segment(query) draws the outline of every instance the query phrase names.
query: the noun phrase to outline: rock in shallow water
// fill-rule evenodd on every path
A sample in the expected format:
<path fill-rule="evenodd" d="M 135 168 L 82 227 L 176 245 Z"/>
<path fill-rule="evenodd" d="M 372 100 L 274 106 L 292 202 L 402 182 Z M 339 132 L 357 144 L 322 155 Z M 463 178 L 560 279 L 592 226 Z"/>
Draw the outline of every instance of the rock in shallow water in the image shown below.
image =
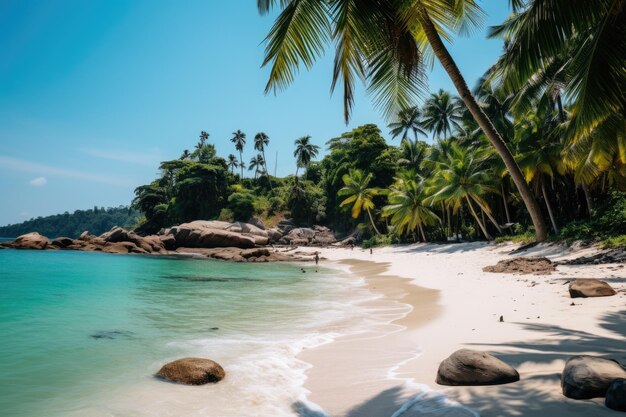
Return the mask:
<path fill-rule="evenodd" d="M 578 399 L 587 399 L 605 396 L 610 385 L 615 379 L 622 378 L 626 378 L 626 370 L 616 361 L 584 355 L 570 357 L 567 361 L 561 377 L 561 383 L 563 394 L 569 398 Z"/>
<path fill-rule="evenodd" d="M 607 282 L 596 279 L 575 279 L 569 286 L 569 291 L 571 298 L 577 298 L 612 296 L 616 294 L 616 292 Z"/>
<path fill-rule="evenodd" d="M 485 352 L 478 351 L 467 349 L 462 349 L 455 352 L 441 363 L 438 370 L 436 382 L 441 385 L 462 386 L 491 385 L 504 384 L 514 382 L 519 380 L 519 374 L 514 368 L 491 355 Z"/>
<path fill-rule="evenodd" d="M 609 408 L 619 411 L 626 411 L 626 379 L 620 378 L 613 381 L 609 387 L 606 394 L 605 405 Z"/>
<path fill-rule="evenodd" d="M 209 359 L 199 358 L 182 358 L 166 364 L 157 372 L 156 376 L 171 382 L 189 385 L 201 385 L 209 383 L 217 383 L 225 377 L 225 371 L 219 364 Z"/>

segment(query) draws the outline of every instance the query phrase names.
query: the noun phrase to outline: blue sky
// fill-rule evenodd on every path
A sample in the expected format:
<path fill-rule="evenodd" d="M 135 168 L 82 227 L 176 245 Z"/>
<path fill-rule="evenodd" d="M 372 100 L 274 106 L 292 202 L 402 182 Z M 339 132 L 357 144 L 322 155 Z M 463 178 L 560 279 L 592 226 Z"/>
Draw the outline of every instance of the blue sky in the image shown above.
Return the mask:
<path fill-rule="evenodd" d="M 329 96 L 332 54 L 327 54 L 311 72 L 302 72 L 290 89 L 276 96 L 263 94 L 267 71 L 260 68 L 263 57 L 262 41 L 273 22 L 271 17 L 258 15 L 254 1 L 189 0 L 182 2 L 170 0 L 0 0 L 0 183 L 0 224 L 14 223 L 34 217 L 99 206 L 128 205 L 132 199 L 135 186 L 151 181 L 157 174 L 158 161 L 177 158 L 184 149 L 193 147 L 201 130 L 207 130 L 220 155 L 235 153 L 229 140 L 233 131 L 241 128 L 251 138 L 258 131 L 267 132 L 271 141 L 267 154 L 269 167 L 273 167 L 278 153 L 278 176 L 294 172 L 293 141 L 302 135 L 311 135 L 315 144 L 323 145 L 327 140 L 364 123 L 377 123 L 387 136 L 386 125 L 361 87 L 358 92 L 353 117 L 348 127 L 344 123 L 340 95 Z M 485 29 L 467 38 L 458 38 L 449 48 L 470 85 L 495 61 L 501 50 L 501 42 L 484 38 L 487 25 L 500 23 L 508 13 L 505 0 L 482 0 L 487 15 Z M 454 89 L 446 74 L 437 65 L 429 75 L 429 89 Z M 247 161 L 255 154 L 249 145 L 243 156 Z"/>

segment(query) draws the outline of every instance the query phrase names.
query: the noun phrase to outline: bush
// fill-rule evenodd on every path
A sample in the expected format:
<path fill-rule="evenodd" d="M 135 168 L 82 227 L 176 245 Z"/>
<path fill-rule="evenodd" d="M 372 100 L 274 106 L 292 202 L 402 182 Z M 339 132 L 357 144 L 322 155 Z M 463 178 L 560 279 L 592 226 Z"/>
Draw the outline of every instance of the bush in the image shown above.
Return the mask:
<path fill-rule="evenodd" d="M 612 237 L 617 237 L 626 234 L 626 193 L 618 192 L 612 192 L 604 202 L 593 211 L 590 219 L 578 220 L 569 223 L 562 228 L 560 235 L 561 239 L 570 240 L 599 241 Z"/>
<path fill-rule="evenodd" d="M 234 221 L 234 216 L 232 211 L 228 208 L 223 208 L 220 212 L 218 218 L 218 220 L 223 221 L 230 222 Z"/>
<path fill-rule="evenodd" d="M 394 244 L 400 243 L 396 235 L 390 234 L 385 234 L 387 235 L 373 236 L 370 238 L 363 241 L 362 247 L 366 249 L 375 247 L 379 247 L 388 246 Z"/>
<path fill-rule="evenodd" d="M 255 201 L 254 197 L 251 193 L 247 192 L 235 192 L 228 197 L 228 207 L 231 211 L 233 215 L 234 220 L 246 222 L 254 215 L 255 211 L 254 203 Z"/>

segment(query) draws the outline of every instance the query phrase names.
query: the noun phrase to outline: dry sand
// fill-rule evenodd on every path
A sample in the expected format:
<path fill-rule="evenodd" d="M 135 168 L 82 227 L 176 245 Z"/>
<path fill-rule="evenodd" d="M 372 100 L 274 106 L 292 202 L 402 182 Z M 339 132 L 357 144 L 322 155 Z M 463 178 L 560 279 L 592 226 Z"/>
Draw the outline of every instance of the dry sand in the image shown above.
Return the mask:
<path fill-rule="evenodd" d="M 591 254 L 596 249 L 572 250 L 558 245 L 542 245 L 514 255 L 509 254 L 518 246 L 510 244 L 465 243 L 461 244 L 400 246 L 370 250 L 333 248 L 320 250 L 326 264 L 350 268 L 355 276 L 364 277 L 371 291 L 382 296 L 372 303 L 378 320 L 372 332 L 341 338 L 334 342 L 302 353 L 300 358 L 312 364 L 305 387 L 311 392 L 308 398 L 334 417 L 491 416 L 611 416 L 617 413 L 604 407 L 602 399 L 579 401 L 567 399 L 560 392 L 560 373 L 567 357 L 578 354 L 590 354 L 626 362 L 626 267 L 617 264 L 560 266 L 549 275 L 520 275 L 482 272 L 483 267 L 517 256 L 545 256 L 554 261 Z M 443 387 L 434 382 L 440 361 L 459 348 L 485 349 L 518 369 L 522 380 L 513 384 L 483 387 Z M 565 282 L 572 278 L 597 278 L 607 280 L 618 292 L 617 296 L 571 300 Z M 316 412 L 301 404 L 300 416 L 317 416 Z M 450 408 L 450 401 L 467 407 L 475 412 L 462 407 Z M 406 401 L 421 395 L 412 405 Z M 303 247 L 303 251 L 319 250 Z"/>

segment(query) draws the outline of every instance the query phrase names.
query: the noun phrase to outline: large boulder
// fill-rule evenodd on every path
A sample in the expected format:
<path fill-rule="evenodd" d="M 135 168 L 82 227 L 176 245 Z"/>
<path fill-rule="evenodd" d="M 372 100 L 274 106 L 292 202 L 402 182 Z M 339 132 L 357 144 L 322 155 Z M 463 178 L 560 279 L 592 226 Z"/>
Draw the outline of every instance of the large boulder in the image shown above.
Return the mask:
<path fill-rule="evenodd" d="M 571 298 L 585 297 L 593 297 L 612 296 L 616 294 L 616 292 L 607 282 L 596 279 L 577 279 L 569 284 L 569 291 Z"/>
<path fill-rule="evenodd" d="M 569 358 L 566 363 L 561 378 L 561 383 L 563 394 L 567 397 L 575 399 L 587 399 L 605 396 L 609 387 L 613 381 L 619 378 L 626 378 L 626 370 L 616 361 L 585 355 L 577 355 Z"/>
<path fill-rule="evenodd" d="M 74 240 L 70 238 L 66 237 L 58 237 L 52 241 L 50 244 L 59 248 L 66 248 L 74 244 Z"/>
<path fill-rule="evenodd" d="M 47 248 L 50 242 L 47 237 L 43 236 L 36 232 L 33 232 L 20 236 L 12 242 L 11 246 L 16 249 L 31 249 L 42 250 Z"/>
<path fill-rule="evenodd" d="M 271 229 L 267 229 L 267 231 L 270 244 L 271 243 L 279 241 L 282 238 L 283 234 L 276 228 L 269 228 Z"/>
<path fill-rule="evenodd" d="M 249 236 L 246 236 L 239 232 L 231 231 L 227 230 L 223 223 L 229 225 L 231 223 L 214 221 L 193 221 L 195 222 L 185 223 L 171 228 L 169 232 L 176 240 L 176 247 L 198 247 L 203 248 L 226 247 L 251 248 L 255 246 L 255 239 Z"/>
<path fill-rule="evenodd" d="M 142 249 L 132 253 L 151 253 L 155 252 L 160 253 L 166 253 L 165 244 L 161 237 L 157 236 L 148 236 L 142 237 L 135 233 L 116 226 L 109 231 L 103 234 L 98 238 L 103 240 L 107 243 L 113 243 L 128 242 L 133 243 L 136 247 Z M 91 242 L 95 241 L 93 238 Z"/>
<path fill-rule="evenodd" d="M 609 408 L 619 411 L 626 411 L 626 379 L 620 378 L 613 381 L 610 385 L 607 391 L 605 401 L 605 405 Z"/>
<path fill-rule="evenodd" d="M 441 363 L 438 369 L 436 383 L 443 385 L 460 386 L 493 385 L 511 383 L 519 380 L 519 374 L 514 368 L 491 355 L 485 352 L 478 351 L 467 349 L 462 349 L 455 352 Z"/>
<path fill-rule="evenodd" d="M 257 217 L 251 217 L 248 221 L 247 223 L 252 225 L 262 230 L 266 230 L 264 222 L 259 218 Z"/>
<path fill-rule="evenodd" d="M 190 385 L 202 385 L 208 383 L 213 383 L 218 382 L 225 377 L 225 371 L 219 364 L 209 359 L 197 358 L 184 358 L 167 363 L 157 372 L 156 376 L 171 382 Z"/>

